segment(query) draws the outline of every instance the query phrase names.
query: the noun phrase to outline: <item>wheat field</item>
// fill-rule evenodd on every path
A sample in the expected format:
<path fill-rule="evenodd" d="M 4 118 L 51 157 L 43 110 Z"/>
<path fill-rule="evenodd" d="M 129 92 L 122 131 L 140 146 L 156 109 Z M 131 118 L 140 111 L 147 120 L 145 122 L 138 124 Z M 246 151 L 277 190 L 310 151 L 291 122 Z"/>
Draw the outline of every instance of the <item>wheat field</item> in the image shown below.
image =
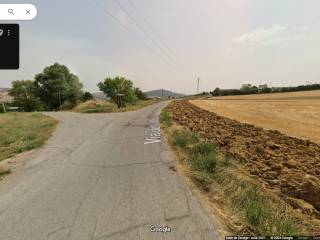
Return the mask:
<path fill-rule="evenodd" d="M 320 91 L 311 91 L 284 93 L 264 94 L 236 96 L 216 97 L 203 100 L 192 100 L 191 103 L 204 109 L 226 117 L 267 129 L 277 130 L 290 136 L 311 140 L 320 144 Z"/>

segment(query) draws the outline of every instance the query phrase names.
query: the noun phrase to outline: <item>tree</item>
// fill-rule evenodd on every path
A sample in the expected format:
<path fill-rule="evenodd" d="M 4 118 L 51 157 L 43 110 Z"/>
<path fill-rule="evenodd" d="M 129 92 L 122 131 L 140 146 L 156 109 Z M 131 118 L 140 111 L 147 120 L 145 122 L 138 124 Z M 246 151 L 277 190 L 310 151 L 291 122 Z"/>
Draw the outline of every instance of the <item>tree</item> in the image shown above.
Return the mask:
<path fill-rule="evenodd" d="M 41 106 L 41 102 L 39 98 L 35 97 L 34 92 L 33 85 L 33 81 L 29 80 L 18 80 L 12 82 L 12 87 L 9 92 L 9 95 L 13 97 L 14 98 L 13 105 L 13 106 L 18 107 L 22 110 L 25 111 L 29 112 L 31 111 L 40 110 Z"/>
<path fill-rule="evenodd" d="M 221 95 L 221 91 L 220 88 L 215 88 L 213 92 L 212 93 L 213 96 L 220 96 Z"/>
<path fill-rule="evenodd" d="M 93 95 L 89 92 L 85 92 L 82 96 L 81 99 L 84 103 L 85 102 L 93 99 Z"/>
<path fill-rule="evenodd" d="M 134 92 L 133 82 L 123 77 L 118 77 L 118 76 L 114 78 L 107 78 L 102 82 L 98 83 L 98 85 L 99 89 L 105 93 L 108 97 L 110 97 L 113 102 L 117 103 L 118 107 L 124 106 L 129 103 L 129 104 L 133 104 L 137 101 L 137 97 Z M 121 97 L 118 95 L 121 94 Z"/>
<path fill-rule="evenodd" d="M 146 93 L 144 93 L 141 89 L 137 88 L 135 88 L 134 91 L 135 94 L 139 100 L 145 100 L 147 97 Z"/>
<path fill-rule="evenodd" d="M 76 75 L 72 74 L 66 66 L 56 63 L 52 65 L 45 68 L 42 73 L 37 74 L 35 77 L 35 83 L 34 81 L 36 95 L 44 102 L 48 110 L 53 110 L 57 109 L 62 105 L 65 100 L 75 105 L 82 95 L 82 85 Z"/>
<path fill-rule="evenodd" d="M 30 111 L 41 110 L 42 106 L 42 104 L 39 98 L 35 96 L 35 89 L 34 82 L 31 80 L 17 80 L 12 82 L 12 87 L 9 92 L 10 96 L 14 97 L 14 101 L 13 104 L 18 107 L 23 109 L 25 111 Z"/>

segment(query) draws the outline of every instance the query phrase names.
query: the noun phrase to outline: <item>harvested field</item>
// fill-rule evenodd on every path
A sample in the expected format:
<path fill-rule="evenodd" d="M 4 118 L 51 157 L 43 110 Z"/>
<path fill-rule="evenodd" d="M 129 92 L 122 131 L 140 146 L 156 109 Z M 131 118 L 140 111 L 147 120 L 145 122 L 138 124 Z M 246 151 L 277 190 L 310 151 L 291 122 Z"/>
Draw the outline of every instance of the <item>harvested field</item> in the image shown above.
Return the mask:
<path fill-rule="evenodd" d="M 206 110 L 214 112 L 219 115 L 257 126 L 266 129 L 277 130 L 290 136 L 308 139 L 320 143 L 320 91 L 308 91 L 306 92 L 278 93 L 272 94 L 247 95 L 241 96 L 234 96 L 218 97 L 207 100 L 196 100 L 192 101 L 193 104 Z"/>
<path fill-rule="evenodd" d="M 252 176 L 258 177 L 268 189 L 270 189 L 286 201 L 294 208 L 300 209 L 306 214 L 311 215 L 317 219 L 320 219 L 320 145 L 310 141 L 286 136 L 278 131 L 268 130 L 264 130 L 253 125 L 243 123 L 223 117 L 211 112 L 202 109 L 186 101 L 176 101 L 172 107 L 173 119 L 180 124 L 185 126 L 221 147 L 240 161 Z"/>

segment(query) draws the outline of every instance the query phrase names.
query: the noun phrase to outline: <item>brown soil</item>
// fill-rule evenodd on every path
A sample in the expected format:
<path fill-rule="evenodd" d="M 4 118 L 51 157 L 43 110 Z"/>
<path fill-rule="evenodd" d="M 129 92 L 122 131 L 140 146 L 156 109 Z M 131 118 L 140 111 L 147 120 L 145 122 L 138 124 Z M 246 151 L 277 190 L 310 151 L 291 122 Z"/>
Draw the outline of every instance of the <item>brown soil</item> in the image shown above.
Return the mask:
<path fill-rule="evenodd" d="M 217 97 L 209 99 L 197 100 L 190 101 L 191 103 L 206 110 L 213 112 L 219 115 L 245 123 L 247 123 L 270 130 L 278 130 L 283 133 L 290 136 L 299 138 L 308 139 L 317 143 L 320 143 L 320 91 L 309 91 L 307 92 L 277 93 L 269 94 L 259 94 L 239 96 L 233 96 Z"/>
<path fill-rule="evenodd" d="M 293 208 L 297 208 L 308 214 L 320 219 L 320 145 L 310 141 L 287 136 L 275 130 L 264 130 L 253 125 L 243 123 L 223 117 L 195 106 L 186 101 L 176 101 L 172 108 L 173 117 L 175 121 L 199 133 L 210 141 L 220 146 L 244 164 L 251 174 L 257 176 L 263 181 L 267 188 L 271 189 L 288 202 Z"/>

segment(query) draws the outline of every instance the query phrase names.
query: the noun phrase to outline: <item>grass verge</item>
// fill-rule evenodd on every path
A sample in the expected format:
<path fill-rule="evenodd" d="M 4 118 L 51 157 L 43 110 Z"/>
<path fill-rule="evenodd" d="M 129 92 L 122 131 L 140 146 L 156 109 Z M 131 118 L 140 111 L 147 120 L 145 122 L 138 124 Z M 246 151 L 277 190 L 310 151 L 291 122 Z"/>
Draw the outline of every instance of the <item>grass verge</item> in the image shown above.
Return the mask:
<path fill-rule="evenodd" d="M 135 104 L 129 105 L 123 108 L 118 109 L 117 105 L 114 103 L 107 101 L 97 101 L 91 100 L 93 101 L 88 101 L 80 104 L 76 107 L 74 109 L 75 112 L 84 113 L 102 113 L 121 112 L 134 111 L 142 108 L 159 102 L 159 100 L 138 100 Z"/>
<path fill-rule="evenodd" d="M 18 153 L 26 151 L 42 146 L 45 142 L 50 136 L 58 121 L 39 113 L 4 113 L 0 115 L 0 161 L 11 157 Z"/>
<path fill-rule="evenodd" d="M 234 234 L 265 235 L 286 235 L 307 234 L 304 223 L 300 222 L 296 217 L 292 208 L 281 199 L 271 192 L 264 188 L 261 182 L 256 179 L 250 177 L 247 171 L 243 168 L 240 163 L 227 153 L 213 144 L 200 137 L 195 133 L 183 127 L 178 125 L 173 121 L 169 106 L 163 110 L 160 116 L 160 121 L 167 138 L 168 142 L 176 152 L 180 160 L 178 164 L 183 164 L 188 170 L 188 176 L 192 181 L 213 204 L 218 203 L 222 207 L 223 215 L 232 215 L 222 220 L 224 220 Z"/>

